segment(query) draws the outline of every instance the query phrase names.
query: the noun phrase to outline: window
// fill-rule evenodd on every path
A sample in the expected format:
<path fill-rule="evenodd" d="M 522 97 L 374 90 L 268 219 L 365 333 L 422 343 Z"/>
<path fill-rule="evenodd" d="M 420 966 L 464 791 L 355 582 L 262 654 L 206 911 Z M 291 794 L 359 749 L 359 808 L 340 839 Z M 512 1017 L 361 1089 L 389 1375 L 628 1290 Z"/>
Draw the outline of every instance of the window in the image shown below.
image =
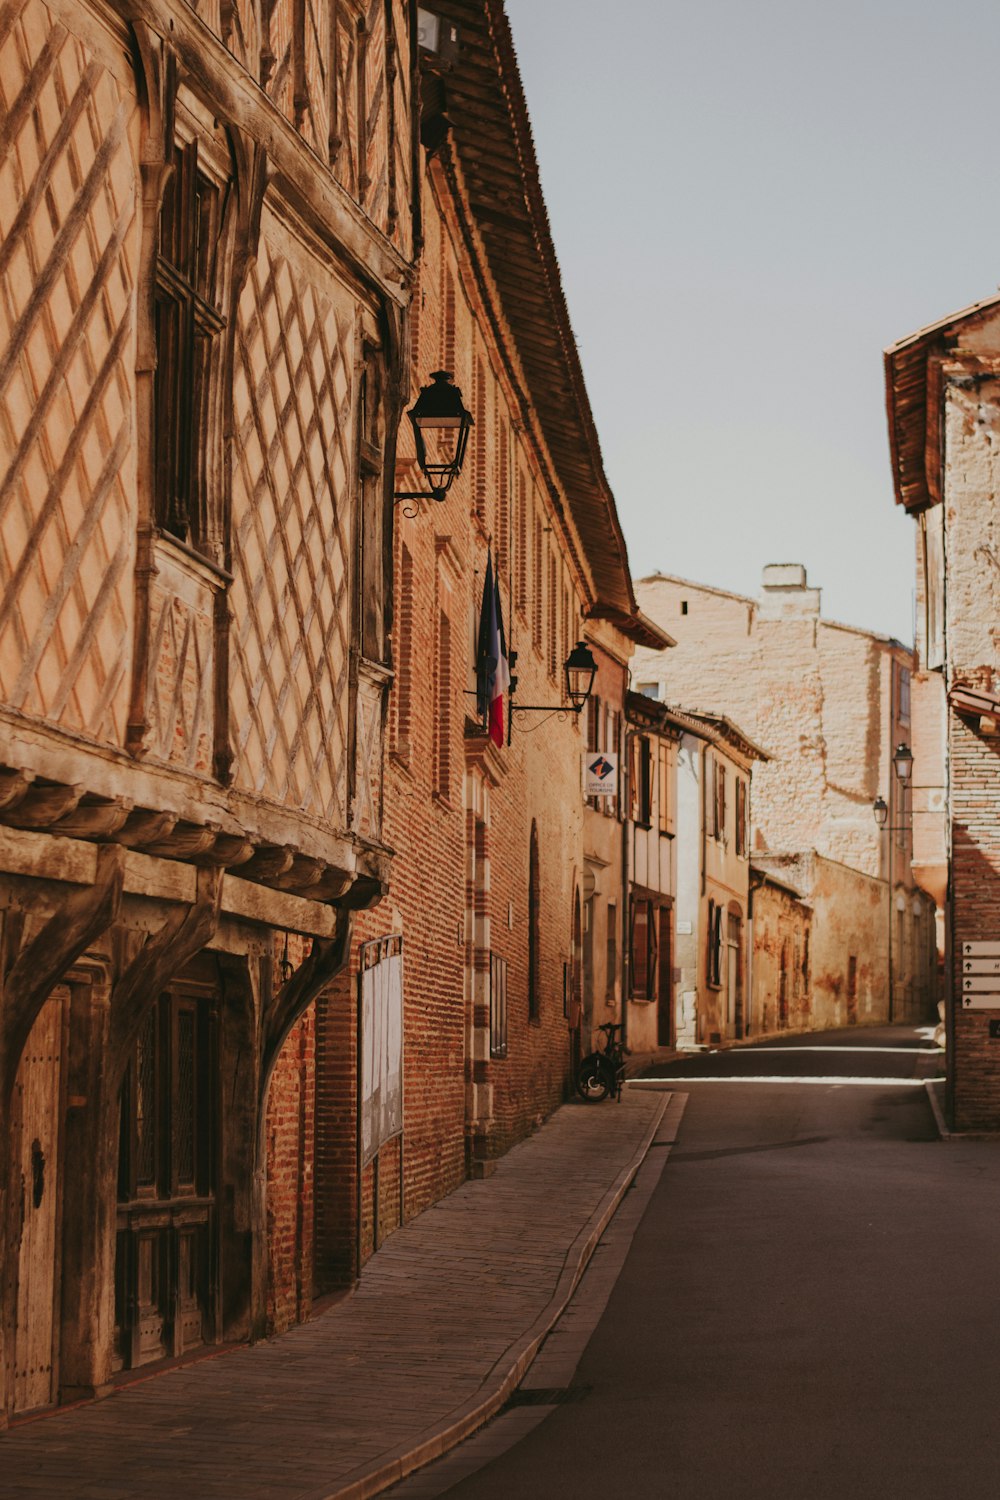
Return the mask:
<path fill-rule="evenodd" d="M 923 665 L 929 670 L 941 669 L 944 664 L 944 565 L 943 504 L 936 504 L 919 517 L 923 549 L 925 611 L 924 620 Z"/>
<path fill-rule="evenodd" d="M 436 695 L 437 717 L 434 738 L 434 792 L 447 802 L 451 792 L 451 709 L 452 697 L 450 636 L 451 626 L 450 619 L 443 609 L 438 610 L 438 622 L 436 664 Z"/>
<path fill-rule="evenodd" d="M 473 399 L 474 415 L 474 503 L 476 514 L 484 525 L 487 521 L 487 455 L 486 374 L 483 359 L 477 356 L 474 365 Z"/>
<path fill-rule="evenodd" d="M 530 833 L 528 891 L 528 1019 L 537 1022 L 540 1018 L 540 894 L 539 849 L 537 825 L 533 820 Z"/>
<path fill-rule="evenodd" d="M 605 716 L 605 728 L 603 749 L 618 756 L 619 748 L 619 729 L 620 717 L 619 712 L 608 707 Z M 601 799 L 603 804 L 603 810 L 607 816 L 618 818 L 619 812 L 619 794 L 618 789 L 621 783 L 621 769 L 620 765 L 616 777 L 616 788 L 614 796 Z"/>
<path fill-rule="evenodd" d="M 715 766 L 715 798 L 714 821 L 714 835 L 718 840 L 726 841 L 727 796 L 727 780 L 725 764 L 716 759 Z"/>
<path fill-rule="evenodd" d="M 685 617 L 688 613 L 688 600 L 680 600 L 680 614 Z"/>
<path fill-rule="evenodd" d="M 661 834 L 672 835 L 674 831 L 674 764 L 673 745 L 668 741 L 661 739 L 658 743 L 658 826 Z"/>
<path fill-rule="evenodd" d="M 543 556 L 542 552 L 543 538 L 542 520 L 536 510 L 534 521 L 533 571 L 532 626 L 533 642 L 536 649 L 541 653 L 543 629 Z"/>
<path fill-rule="evenodd" d="M 741 857 L 747 857 L 748 851 L 748 819 L 747 815 L 748 801 L 747 795 L 748 787 L 747 782 L 741 777 L 737 776 L 735 780 L 735 822 L 736 854 Z"/>
<path fill-rule="evenodd" d="M 360 393 L 360 445 L 361 513 L 358 529 L 359 563 L 358 572 L 362 656 L 372 661 L 382 661 L 384 657 L 384 561 L 383 555 L 385 490 L 383 481 L 382 436 L 384 421 L 382 403 L 382 373 L 380 355 L 369 346 L 365 351 Z"/>
<path fill-rule="evenodd" d="M 633 898 L 630 929 L 630 952 L 631 994 L 633 998 L 652 999 L 657 995 L 657 932 L 656 909 L 654 903 L 646 898 Z"/>
<path fill-rule="evenodd" d="M 154 500 L 157 525 L 188 545 L 204 552 L 220 542 L 209 484 L 213 463 L 211 380 L 218 356 L 218 336 L 226 325 L 215 305 L 221 218 L 220 189 L 199 170 L 198 143 L 176 149 L 173 172 L 168 177 L 160 213 L 154 289 L 154 333 L 156 347 L 154 461 Z"/>
<path fill-rule="evenodd" d="M 650 741 L 645 735 L 631 734 L 629 741 L 630 758 L 629 773 L 630 818 L 637 824 L 647 828 L 651 826 L 651 791 L 652 765 Z"/>
<path fill-rule="evenodd" d="M 524 473 L 519 471 L 518 476 L 517 501 L 517 604 L 520 611 L 525 614 L 527 606 L 528 576 L 528 514 L 527 487 Z"/>
<path fill-rule="evenodd" d="M 720 988 L 722 983 L 723 931 L 723 908 L 710 899 L 708 905 L 707 955 L 706 980 L 708 985 L 715 988 Z"/>
<path fill-rule="evenodd" d="M 641 681 L 636 683 L 636 690 L 642 695 L 655 700 L 659 700 L 659 683 L 654 681 Z"/>
<path fill-rule="evenodd" d="M 911 712 L 911 674 L 908 668 L 900 666 L 898 670 L 897 686 L 898 690 L 898 717 L 901 722 L 909 723 Z"/>
<path fill-rule="evenodd" d="M 558 566 L 555 553 L 549 549 L 548 563 L 547 658 L 549 676 L 555 680 L 558 676 L 558 584 L 557 580 Z"/>
<path fill-rule="evenodd" d="M 617 923 L 617 903 L 611 901 L 607 903 L 606 954 L 606 973 L 605 998 L 607 1006 L 611 1008 L 615 1006 L 618 962 Z"/>
<path fill-rule="evenodd" d="M 511 532 L 509 478 L 509 450 L 508 425 L 505 417 L 498 415 L 498 470 L 497 515 L 498 542 L 497 547 L 498 567 L 512 576 L 513 572 L 510 556 L 510 551 L 512 540 Z"/>
<path fill-rule="evenodd" d="M 396 619 L 396 672 L 393 691 L 395 713 L 393 718 L 394 752 L 401 760 L 408 761 L 410 756 L 413 617 L 413 569 L 411 553 L 404 543 L 400 546 L 398 608 Z"/>
<path fill-rule="evenodd" d="M 507 1007 L 507 961 L 495 953 L 490 952 L 490 1058 L 503 1058 L 507 1056 L 508 1048 Z"/>
<path fill-rule="evenodd" d="M 455 369 L 456 330 L 456 293 L 454 276 L 450 267 L 442 257 L 442 304 L 443 308 L 442 329 L 442 368 L 452 373 Z"/>

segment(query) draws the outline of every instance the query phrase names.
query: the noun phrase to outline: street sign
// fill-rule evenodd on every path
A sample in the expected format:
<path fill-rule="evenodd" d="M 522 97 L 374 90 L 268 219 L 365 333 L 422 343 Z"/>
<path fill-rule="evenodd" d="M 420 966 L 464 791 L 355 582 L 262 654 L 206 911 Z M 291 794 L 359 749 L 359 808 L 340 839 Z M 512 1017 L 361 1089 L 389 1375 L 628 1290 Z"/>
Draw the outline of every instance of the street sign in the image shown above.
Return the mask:
<path fill-rule="evenodd" d="M 989 995 L 975 994 L 963 994 L 961 998 L 962 1002 L 962 1008 L 966 1010 L 1000 1010 L 1000 992 Z"/>
<path fill-rule="evenodd" d="M 964 958 L 962 966 L 964 975 L 1000 975 L 1000 956 L 993 958 Z"/>
<path fill-rule="evenodd" d="M 995 976 L 989 975 L 985 976 L 963 976 L 961 983 L 963 993 L 973 993 L 996 992 L 1000 986 Z"/>
<path fill-rule="evenodd" d="M 611 797 L 617 793 L 617 764 L 618 758 L 616 752 L 591 752 L 584 753 L 583 760 L 584 795 Z"/>
<path fill-rule="evenodd" d="M 961 951 L 963 958 L 970 957 L 1000 957 L 1000 939 L 985 941 L 970 941 L 961 943 Z"/>

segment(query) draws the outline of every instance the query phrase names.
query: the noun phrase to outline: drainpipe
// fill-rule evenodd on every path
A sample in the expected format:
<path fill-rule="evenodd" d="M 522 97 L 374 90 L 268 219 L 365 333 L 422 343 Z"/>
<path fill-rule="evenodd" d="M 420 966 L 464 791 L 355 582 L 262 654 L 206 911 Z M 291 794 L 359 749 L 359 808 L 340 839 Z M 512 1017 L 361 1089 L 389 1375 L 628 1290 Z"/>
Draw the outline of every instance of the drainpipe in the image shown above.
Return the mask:
<path fill-rule="evenodd" d="M 628 746 L 629 738 L 626 715 L 625 694 L 628 685 L 626 678 L 622 701 L 622 721 L 619 739 L 620 743 L 622 836 L 622 883 L 623 897 L 621 905 L 622 940 L 621 981 L 622 985 L 621 1006 L 621 1038 L 623 1046 L 628 1042 L 628 999 L 630 987 L 630 960 L 629 947 L 630 927 L 629 818 L 630 799 Z"/>

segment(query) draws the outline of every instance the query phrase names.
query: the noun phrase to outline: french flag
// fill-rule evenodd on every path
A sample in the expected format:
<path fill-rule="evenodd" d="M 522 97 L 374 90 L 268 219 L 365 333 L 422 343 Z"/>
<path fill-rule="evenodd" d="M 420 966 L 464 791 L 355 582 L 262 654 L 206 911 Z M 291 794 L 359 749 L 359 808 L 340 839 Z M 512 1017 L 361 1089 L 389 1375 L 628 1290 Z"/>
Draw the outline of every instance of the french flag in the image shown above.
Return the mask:
<path fill-rule="evenodd" d="M 482 601 L 477 644 L 477 705 L 480 714 L 488 728 L 490 738 L 498 747 L 503 745 L 504 737 L 503 693 L 509 688 L 510 674 L 504 630 L 498 577 L 493 570 L 491 552 L 488 557 Z"/>

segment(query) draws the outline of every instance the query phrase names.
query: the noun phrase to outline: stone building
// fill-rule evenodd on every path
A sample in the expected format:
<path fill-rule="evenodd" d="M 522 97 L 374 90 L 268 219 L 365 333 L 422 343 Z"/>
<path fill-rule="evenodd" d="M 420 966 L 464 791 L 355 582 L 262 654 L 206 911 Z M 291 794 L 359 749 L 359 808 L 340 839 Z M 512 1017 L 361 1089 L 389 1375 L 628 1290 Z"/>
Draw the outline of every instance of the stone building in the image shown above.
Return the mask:
<path fill-rule="evenodd" d="M 669 639 L 638 616 L 621 530 L 601 460 L 546 219 L 523 93 L 503 7 L 489 0 L 463 0 L 440 7 L 441 28 L 457 26 L 458 53 L 423 49 L 420 194 L 423 246 L 409 327 L 411 396 L 439 369 L 451 371 L 473 418 L 464 467 L 443 501 L 405 501 L 396 507 L 393 681 L 387 727 L 385 839 L 396 851 L 389 900 L 357 922 L 349 970 L 321 1006 L 317 1026 L 316 1277 L 323 1288 L 348 1281 L 387 1234 L 464 1179 L 492 1171 L 497 1157 L 562 1102 L 594 989 L 583 980 L 597 903 L 605 936 L 608 897 L 621 932 L 620 862 L 583 823 L 599 818 L 620 850 L 618 820 L 585 810 L 580 771 L 590 722 L 617 740 L 627 659 L 636 640 L 662 646 Z M 400 1109 L 367 1142 L 359 1142 L 350 1089 L 358 1039 L 354 998 L 373 944 L 396 944 L 398 988 L 387 1003 L 398 1021 Z M 476 700 L 477 637 L 487 569 L 496 574 L 516 690 L 504 698 L 505 732 L 498 743 L 485 731 Z M 579 638 L 590 641 L 599 668 L 588 717 L 566 711 L 564 663 Z M 423 487 L 410 434 L 402 432 L 397 453 L 397 490 L 406 495 Z M 362 1079 L 362 1111 L 369 1109 L 368 1084 Z"/>
<path fill-rule="evenodd" d="M 997 443 L 1000 432 L 1000 297 L 992 296 L 893 345 L 885 354 L 888 424 L 896 500 L 915 519 L 917 656 L 913 687 L 914 737 L 914 873 L 941 908 L 944 933 L 949 1112 L 957 1130 L 1000 1129 L 1000 760 L 1000 560 L 997 548 Z"/>
<path fill-rule="evenodd" d="M 671 939 L 668 925 L 662 949 L 657 946 L 660 926 L 671 921 L 674 861 L 670 843 L 659 844 L 660 834 L 671 837 L 676 771 L 672 738 L 668 733 L 669 757 L 658 755 L 658 710 L 645 699 L 639 703 L 640 720 L 634 719 L 634 694 L 628 693 L 629 659 L 636 643 L 663 649 L 672 644 L 671 638 L 640 616 L 627 630 L 608 622 L 588 622 L 587 636 L 599 665 L 594 690 L 588 705 L 585 769 L 597 766 L 596 791 L 588 796 L 584 819 L 584 934 L 582 1046 L 586 1052 L 599 1042 L 595 1028 L 610 1021 L 622 1022 L 631 1051 L 655 1051 L 662 1045 L 656 1037 L 670 1032 Z M 633 949 L 638 939 L 643 958 L 637 966 Z M 657 1018 L 663 1008 L 662 1028 Z"/>
<path fill-rule="evenodd" d="M 677 844 L 675 931 L 677 984 L 674 1040 L 678 1046 L 698 1046 L 740 1039 L 751 1032 L 750 828 L 751 778 L 755 763 L 766 763 L 768 755 L 725 716 L 665 710 L 663 722 L 678 734 L 675 825 Z"/>
<path fill-rule="evenodd" d="M 912 652 L 895 640 L 821 618 L 819 589 L 810 587 L 799 564 L 765 567 L 759 600 L 658 573 L 640 581 L 638 593 L 643 610 L 676 638 L 676 647 L 667 654 L 638 649 L 632 666 L 636 686 L 670 704 L 692 705 L 729 716 L 771 754 L 754 776 L 752 818 L 754 863 L 790 885 L 811 905 L 811 1025 L 824 1026 L 930 1016 L 935 996 L 933 905 L 915 882 L 910 867 L 911 807 L 891 768 L 894 748 L 911 737 Z M 888 830 L 879 830 L 871 809 L 879 795 L 889 804 Z"/>
<path fill-rule="evenodd" d="M 384 893 L 390 861 L 382 827 L 381 740 L 388 675 L 388 556 L 396 425 L 407 389 L 402 331 L 416 241 L 413 9 L 401 0 L 323 6 L 150 0 L 141 7 L 76 0 L 18 0 L 0 18 L 0 467 L 0 910 L 3 986 L 0 998 L 0 1365 L 4 1414 L 108 1391 L 115 1373 L 210 1342 L 255 1335 L 306 1314 L 312 1292 L 312 1002 L 345 962 L 352 911 Z"/>
<path fill-rule="evenodd" d="M 755 867 L 751 861 L 750 875 L 752 991 L 751 1030 L 766 1035 L 787 1031 L 807 1031 L 812 1025 L 811 968 L 812 907 L 799 896 L 797 887 L 782 880 L 772 872 Z"/>

